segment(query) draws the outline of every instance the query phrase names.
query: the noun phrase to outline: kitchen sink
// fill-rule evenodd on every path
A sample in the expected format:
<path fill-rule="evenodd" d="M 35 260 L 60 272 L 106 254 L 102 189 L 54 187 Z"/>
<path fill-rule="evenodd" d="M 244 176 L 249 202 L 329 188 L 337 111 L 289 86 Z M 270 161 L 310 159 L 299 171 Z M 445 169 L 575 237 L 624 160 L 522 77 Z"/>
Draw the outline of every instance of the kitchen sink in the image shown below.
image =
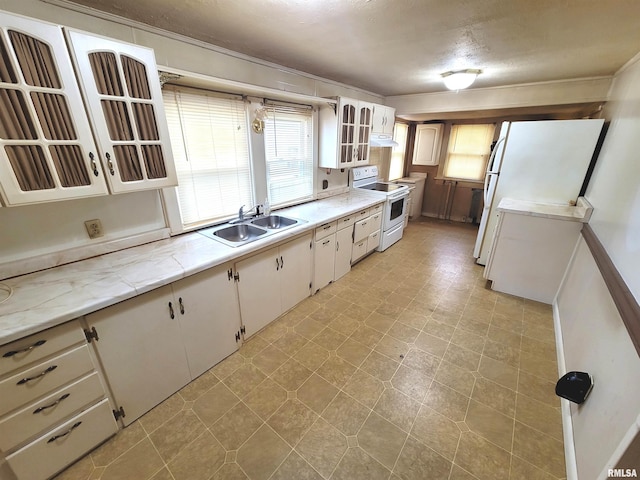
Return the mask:
<path fill-rule="evenodd" d="M 279 229 L 290 226 L 294 225 L 299 222 L 297 220 L 277 215 L 269 215 L 269 216 L 257 218 L 251 221 L 252 224 L 256 225 L 270 229 Z"/>
<path fill-rule="evenodd" d="M 267 233 L 265 230 L 248 224 L 239 224 L 230 226 L 217 230 L 212 234 L 229 242 L 247 242 L 255 239 Z"/>

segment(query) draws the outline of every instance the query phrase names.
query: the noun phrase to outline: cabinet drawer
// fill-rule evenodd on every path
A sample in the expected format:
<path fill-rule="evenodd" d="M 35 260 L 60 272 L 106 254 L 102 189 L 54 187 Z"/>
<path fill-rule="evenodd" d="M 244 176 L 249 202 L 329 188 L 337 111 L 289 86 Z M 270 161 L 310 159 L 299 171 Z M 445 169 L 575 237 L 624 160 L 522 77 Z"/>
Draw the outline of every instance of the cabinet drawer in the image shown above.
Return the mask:
<path fill-rule="evenodd" d="M 16 475 L 18 479 L 43 480 L 48 478 L 62 469 L 118 431 L 109 403 L 106 399 L 66 422 L 58 428 L 49 432 L 13 454 L 7 457 L 6 461 Z"/>
<path fill-rule="evenodd" d="M 369 208 L 365 209 L 364 209 L 357 212 L 351 215 L 355 217 L 355 222 L 357 222 L 370 216 L 370 209 Z"/>
<path fill-rule="evenodd" d="M 355 223 L 354 232 L 354 244 L 362 240 L 367 238 L 372 231 L 371 228 L 371 218 L 367 217 L 366 219 L 360 220 Z"/>
<path fill-rule="evenodd" d="M 370 207 L 370 213 L 368 214 L 373 215 L 378 213 L 382 213 L 383 208 L 383 204 L 381 203 L 382 204 L 378 204 L 372 207 Z"/>
<path fill-rule="evenodd" d="M 371 234 L 375 231 L 380 230 L 380 229 L 382 222 L 382 213 L 380 212 L 380 213 L 374 214 L 370 217 L 369 217 L 371 222 L 370 229 Z"/>
<path fill-rule="evenodd" d="M 7 451 L 40 432 L 45 430 L 61 420 L 71 415 L 104 396 L 104 390 L 97 373 L 96 372 L 24 408 L 0 421 L 0 451 Z"/>
<path fill-rule="evenodd" d="M 337 230 L 337 220 L 329 223 L 324 224 L 316 228 L 315 233 L 315 240 L 317 241 L 322 239 L 333 233 Z"/>
<path fill-rule="evenodd" d="M 355 262 L 367 253 L 367 248 L 368 238 L 364 238 L 366 239 L 360 241 L 353 244 L 352 253 L 352 262 Z"/>
<path fill-rule="evenodd" d="M 3 400 L 0 406 L 0 416 L 24 404 L 32 401 L 89 372 L 94 368 L 90 357 L 87 345 L 82 346 L 17 373 L 0 382 L 0 396 Z"/>
<path fill-rule="evenodd" d="M 340 230 L 350 227 L 355 223 L 356 218 L 355 214 L 351 214 L 353 215 L 346 216 L 339 219 L 338 219 L 337 223 L 338 223 L 337 229 Z"/>
<path fill-rule="evenodd" d="M 56 353 L 77 343 L 86 342 L 82 328 L 77 320 L 74 320 L 55 327 L 45 330 L 41 332 L 7 344 L 0 346 L 0 377 L 5 374 Z"/>
<path fill-rule="evenodd" d="M 370 234 L 367 240 L 367 247 L 366 252 L 370 252 L 374 250 L 379 247 L 380 241 L 380 231 L 378 230 Z"/>

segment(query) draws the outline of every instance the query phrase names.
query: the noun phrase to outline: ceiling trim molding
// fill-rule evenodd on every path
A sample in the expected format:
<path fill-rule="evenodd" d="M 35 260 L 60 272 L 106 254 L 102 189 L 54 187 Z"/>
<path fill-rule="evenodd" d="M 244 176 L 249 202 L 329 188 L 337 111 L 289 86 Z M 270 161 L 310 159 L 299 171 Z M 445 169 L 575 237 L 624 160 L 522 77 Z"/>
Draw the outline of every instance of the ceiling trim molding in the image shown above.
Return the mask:
<path fill-rule="evenodd" d="M 77 4 L 66 0 L 39 0 L 44 3 L 86 15 L 140 30 L 174 40 L 182 42 L 227 56 L 263 66 L 279 70 L 284 72 L 301 76 L 313 80 L 319 81 L 343 88 L 347 88 L 365 94 L 383 98 L 385 97 L 379 93 L 374 92 L 302 71 L 298 70 L 244 54 L 180 34 L 149 25 L 133 20 L 86 6 Z"/>

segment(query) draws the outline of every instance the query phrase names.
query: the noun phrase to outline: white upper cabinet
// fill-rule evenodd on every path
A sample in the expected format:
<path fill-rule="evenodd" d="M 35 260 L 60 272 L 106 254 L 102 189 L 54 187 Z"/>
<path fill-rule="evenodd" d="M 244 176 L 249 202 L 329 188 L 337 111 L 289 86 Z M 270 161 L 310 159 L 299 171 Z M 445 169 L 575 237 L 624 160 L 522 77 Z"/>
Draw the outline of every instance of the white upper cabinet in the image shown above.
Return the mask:
<path fill-rule="evenodd" d="M 113 193 L 176 186 L 177 178 L 172 156 L 169 136 L 153 50 L 72 30 L 67 30 L 81 86 L 85 95 L 90 118 L 99 145 L 107 179 Z"/>
<path fill-rule="evenodd" d="M 107 188 L 99 162 L 98 155 L 62 31 L 58 26 L 0 12 L 0 134 L 0 193 L 5 205 L 17 205 L 107 194 Z"/>
<path fill-rule="evenodd" d="M 422 124 L 416 126 L 416 135 L 412 163 L 414 165 L 427 165 L 431 166 L 438 165 L 440 153 L 440 147 L 442 135 L 442 124 Z"/>
<path fill-rule="evenodd" d="M 369 139 L 371 134 L 373 118 L 373 104 L 343 97 L 338 97 L 336 105 L 326 106 L 320 109 L 320 140 L 319 167 L 339 169 L 362 165 L 369 163 Z"/>
<path fill-rule="evenodd" d="M 377 134 L 393 135 L 395 119 L 395 108 L 382 105 L 374 104 L 373 109 L 373 118 L 372 133 Z"/>

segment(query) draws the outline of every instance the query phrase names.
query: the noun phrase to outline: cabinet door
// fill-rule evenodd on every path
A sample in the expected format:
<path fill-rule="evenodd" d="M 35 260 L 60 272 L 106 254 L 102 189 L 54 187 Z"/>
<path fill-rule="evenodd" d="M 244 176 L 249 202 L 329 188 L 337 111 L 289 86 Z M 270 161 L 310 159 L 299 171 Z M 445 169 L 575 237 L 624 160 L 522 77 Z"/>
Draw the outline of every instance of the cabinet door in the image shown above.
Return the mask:
<path fill-rule="evenodd" d="M 241 261 L 236 264 L 236 271 L 240 278 L 237 284 L 242 322 L 245 329 L 244 337 L 248 338 L 263 328 L 280 315 L 281 311 L 280 286 L 280 257 L 278 248 L 273 248 L 264 252 Z"/>
<path fill-rule="evenodd" d="M 123 406 L 126 415 L 123 419 L 125 425 L 132 423 L 136 419 L 188 383 L 191 379 L 180 331 L 178 316 L 178 306 L 174 303 L 171 286 L 168 285 L 88 315 L 86 319 L 90 328 L 95 327 L 100 338 L 94 344 L 117 407 Z"/>
<path fill-rule="evenodd" d="M 412 163 L 415 165 L 438 165 L 440 152 L 440 143 L 442 134 L 441 130 L 442 124 L 427 124 L 425 125 L 417 125 L 416 130 L 416 136 Z"/>
<path fill-rule="evenodd" d="M 371 228 L 371 217 L 368 217 L 355 223 L 354 228 L 354 236 L 353 238 L 355 243 L 367 238 L 372 231 Z M 381 215 L 380 213 L 376 215 Z"/>
<path fill-rule="evenodd" d="M 351 265 L 352 241 L 353 227 L 349 227 L 338 231 L 336 235 L 336 246 L 334 274 L 334 280 L 337 280 L 350 271 Z"/>
<path fill-rule="evenodd" d="M 229 265 L 222 265 L 185 278 L 172 284 L 182 336 L 192 380 L 237 350 L 238 346 L 235 335 L 240 329 L 240 315 L 236 289 Z"/>
<path fill-rule="evenodd" d="M 333 281 L 334 277 L 334 267 L 336 252 L 336 235 L 332 234 L 315 242 L 314 261 L 314 278 L 313 287 L 314 291 L 318 291 Z"/>
<path fill-rule="evenodd" d="M 281 312 L 284 312 L 292 308 L 301 301 L 310 295 L 312 272 L 311 234 L 308 234 L 284 244 L 280 248 L 281 268 L 280 266 Z"/>
<path fill-rule="evenodd" d="M 374 104 L 373 109 L 372 133 L 393 135 L 395 119 L 395 109 L 387 106 Z"/>
<path fill-rule="evenodd" d="M 67 30 L 84 94 L 103 157 L 103 161 L 112 192 L 116 193 L 177 185 L 177 178 L 173 161 L 154 53 L 149 49 L 71 30 Z"/>
<path fill-rule="evenodd" d="M 373 118 L 373 104 L 362 102 L 358 102 L 357 129 L 358 133 L 355 154 L 355 163 L 358 165 L 369 163 L 369 149 L 370 151 L 369 141 L 371 133 Z"/>
<path fill-rule="evenodd" d="M 352 165 L 357 154 L 356 138 L 357 122 L 358 102 L 350 99 L 340 98 L 337 108 L 340 108 L 339 127 L 338 155 L 339 161 L 338 168 L 348 167 Z"/>
<path fill-rule="evenodd" d="M 0 70 L 0 139 L 0 182 L 3 201 L 9 206 L 107 194 L 107 190 L 78 86 L 60 27 L 0 12 L 0 55 L 2 59 Z"/>

